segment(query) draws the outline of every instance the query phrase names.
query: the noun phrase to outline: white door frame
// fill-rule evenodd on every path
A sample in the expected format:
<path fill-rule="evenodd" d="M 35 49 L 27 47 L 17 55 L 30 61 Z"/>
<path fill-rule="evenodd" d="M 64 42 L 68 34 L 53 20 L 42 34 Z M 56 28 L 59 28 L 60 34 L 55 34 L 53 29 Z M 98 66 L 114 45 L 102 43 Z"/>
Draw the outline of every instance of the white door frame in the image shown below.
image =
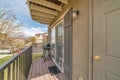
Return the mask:
<path fill-rule="evenodd" d="M 89 0 L 89 73 L 88 78 L 89 80 L 93 80 L 93 0 Z"/>

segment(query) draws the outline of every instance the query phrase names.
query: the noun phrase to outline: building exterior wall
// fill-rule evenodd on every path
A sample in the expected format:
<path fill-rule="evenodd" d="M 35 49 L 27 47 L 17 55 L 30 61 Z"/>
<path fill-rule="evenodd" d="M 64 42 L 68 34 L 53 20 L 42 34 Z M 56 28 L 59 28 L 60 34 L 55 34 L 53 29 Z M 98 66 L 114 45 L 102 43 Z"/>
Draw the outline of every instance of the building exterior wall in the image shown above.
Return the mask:
<path fill-rule="evenodd" d="M 79 10 L 80 13 L 79 14 L 76 18 L 73 19 L 73 80 L 80 80 L 80 78 L 83 78 L 83 80 L 88 80 L 88 60 L 89 52 L 88 54 L 89 50 L 89 46 L 88 43 L 89 45 L 88 41 L 89 43 L 88 37 L 89 39 L 89 32 L 88 19 L 89 15 L 88 17 L 88 5 L 89 1 L 87 0 L 78 0 L 73 6 L 73 11 L 75 10 Z"/>
<path fill-rule="evenodd" d="M 42 33 L 43 40 L 42 38 L 43 43 L 47 43 L 48 41 L 48 33 L 44 33 L 43 35 Z"/>
<path fill-rule="evenodd" d="M 39 36 L 35 36 L 35 40 L 36 39 L 35 43 L 39 43 Z"/>
<path fill-rule="evenodd" d="M 89 62 L 88 64 L 89 59 L 88 61 L 89 57 L 88 59 L 89 55 L 89 26 L 88 21 L 89 17 L 88 19 L 89 15 L 88 17 L 89 14 L 88 13 L 89 9 L 88 11 L 89 7 L 88 9 L 89 0 L 70 0 L 68 5 L 66 6 L 62 6 L 64 7 L 63 10 L 64 8 L 63 12 L 59 13 L 59 15 L 55 21 L 55 23 L 52 23 L 50 27 L 49 25 L 49 29 L 52 29 L 50 28 L 55 27 L 56 24 L 59 23 L 60 20 L 64 18 L 64 16 L 68 10 L 69 9 L 72 7 L 74 12 L 74 10 L 79 10 L 80 13 L 79 14 L 76 18 L 73 19 L 73 35 L 72 33 L 73 37 L 73 42 L 72 46 L 73 44 L 72 53 L 72 80 L 81 80 L 83 77 L 83 80 L 88 80 Z"/>
<path fill-rule="evenodd" d="M 40 33 L 42 34 L 39 33 L 37 34 L 35 34 L 35 43 L 39 44 L 43 44 L 48 42 L 48 33 Z"/>

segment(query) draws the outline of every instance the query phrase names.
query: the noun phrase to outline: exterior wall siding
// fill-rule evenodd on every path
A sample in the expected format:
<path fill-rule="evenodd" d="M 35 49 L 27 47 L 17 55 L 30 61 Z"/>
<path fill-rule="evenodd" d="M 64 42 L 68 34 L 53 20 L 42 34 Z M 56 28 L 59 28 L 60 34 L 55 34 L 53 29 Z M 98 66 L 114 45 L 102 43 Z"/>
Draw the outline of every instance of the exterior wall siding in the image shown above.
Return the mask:
<path fill-rule="evenodd" d="M 80 78 L 83 78 L 83 80 L 88 80 L 88 71 L 89 65 L 88 65 L 89 49 L 89 39 L 88 41 L 89 36 L 89 32 L 88 19 L 89 15 L 88 17 L 88 5 L 89 1 L 87 0 L 78 0 L 73 6 L 73 10 L 79 10 L 80 13 L 79 14 L 76 18 L 73 19 L 73 80 L 80 80 Z"/>

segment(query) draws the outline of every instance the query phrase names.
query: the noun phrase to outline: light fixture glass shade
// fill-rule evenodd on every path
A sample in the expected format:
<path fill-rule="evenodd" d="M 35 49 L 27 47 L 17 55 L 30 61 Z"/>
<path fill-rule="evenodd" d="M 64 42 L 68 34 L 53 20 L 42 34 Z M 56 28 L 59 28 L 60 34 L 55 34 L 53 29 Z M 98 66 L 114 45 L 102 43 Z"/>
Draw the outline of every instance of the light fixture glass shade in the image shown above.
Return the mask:
<path fill-rule="evenodd" d="M 75 11 L 73 11 L 73 18 L 75 18 L 79 15 L 79 11 L 77 10 Z"/>

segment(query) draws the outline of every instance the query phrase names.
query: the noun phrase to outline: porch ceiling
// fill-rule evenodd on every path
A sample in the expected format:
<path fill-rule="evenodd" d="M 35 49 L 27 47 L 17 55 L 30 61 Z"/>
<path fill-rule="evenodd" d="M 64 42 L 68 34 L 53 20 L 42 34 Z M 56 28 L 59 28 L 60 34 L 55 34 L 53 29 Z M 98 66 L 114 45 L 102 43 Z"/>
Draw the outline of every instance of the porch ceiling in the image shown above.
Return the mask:
<path fill-rule="evenodd" d="M 27 0 L 27 1 L 29 8 L 32 19 L 40 23 L 49 25 L 50 24 L 53 22 L 58 15 L 58 13 L 62 11 L 62 6 L 68 4 L 68 0 Z"/>

